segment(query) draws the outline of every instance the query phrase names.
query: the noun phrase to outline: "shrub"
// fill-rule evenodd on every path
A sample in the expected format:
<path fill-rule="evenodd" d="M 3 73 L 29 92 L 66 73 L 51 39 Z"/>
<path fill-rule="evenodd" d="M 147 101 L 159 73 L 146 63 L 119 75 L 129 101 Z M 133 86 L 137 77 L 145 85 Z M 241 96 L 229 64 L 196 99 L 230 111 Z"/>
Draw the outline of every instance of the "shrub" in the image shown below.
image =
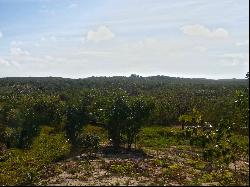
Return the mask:
<path fill-rule="evenodd" d="M 107 132 L 104 128 L 91 125 L 88 125 L 84 127 L 83 130 L 84 134 L 93 134 L 99 137 L 101 142 L 103 142 L 107 141 L 108 137 Z"/>
<path fill-rule="evenodd" d="M 186 142 L 185 137 L 183 134 L 183 132 L 180 128 L 160 127 L 154 126 L 156 127 L 146 127 L 142 128 L 142 131 L 138 134 L 137 143 L 141 146 L 152 147 L 157 148 L 161 148 L 173 145 L 183 145 L 187 144 L 187 140 Z"/>
<path fill-rule="evenodd" d="M 23 130 L 19 127 L 20 128 L 10 128 L 8 126 L 5 130 L 4 142 L 5 142 L 8 148 L 13 147 L 18 147 L 20 143 L 21 130 Z"/>
<path fill-rule="evenodd" d="M 106 126 L 108 133 L 108 134 L 112 141 L 114 148 L 118 148 L 122 143 L 127 143 L 129 149 L 130 147 L 131 149 L 131 145 L 135 140 L 136 135 L 138 134 L 142 126 L 150 116 L 150 112 L 153 107 L 153 105 L 151 105 L 144 99 L 142 97 L 132 98 L 129 100 L 127 95 L 126 94 L 122 94 L 115 97 L 111 106 L 106 112 L 107 112 L 106 117 L 107 118 L 106 122 Z"/>
<path fill-rule="evenodd" d="M 53 128 L 44 126 L 41 130 L 40 134 L 34 141 L 30 151 L 35 154 L 36 157 L 45 162 L 50 163 L 50 162 L 59 160 L 66 156 L 70 151 L 71 146 L 63 133 L 57 133 L 56 135 L 54 131 L 53 133 Z"/>
<path fill-rule="evenodd" d="M 30 149 L 28 150 L 10 149 L 6 154 L 8 155 L 7 159 L 0 163 L 0 185 L 27 185 L 34 184 L 38 181 L 40 176 L 40 172 L 44 167 L 53 162 L 61 159 L 67 155 L 70 151 L 70 145 L 65 137 L 63 133 L 57 134 L 50 134 L 53 132 L 53 128 L 47 127 L 43 127 L 39 136 L 35 138 L 35 139 Z"/>
<path fill-rule="evenodd" d="M 99 149 L 100 145 L 100 140 L 99 136 L 90 134 L 85 134 L 81 135 L 78 139 L 78 147 L 79 145 L 81 150 L 82 149 L 88 152 L 95 152 Z"/>
<path fill-rule="evenodd" d="M 65 128 L 66 134 L 70 141 L 73 145 L 76 145 L 78 136 L 79 136 L 83 126 L 87 121 L 87 114 L 85 106 L 84 106 L 80 104 L 71 104 L 67 107 L 66 112 L 66 124 Z"/>

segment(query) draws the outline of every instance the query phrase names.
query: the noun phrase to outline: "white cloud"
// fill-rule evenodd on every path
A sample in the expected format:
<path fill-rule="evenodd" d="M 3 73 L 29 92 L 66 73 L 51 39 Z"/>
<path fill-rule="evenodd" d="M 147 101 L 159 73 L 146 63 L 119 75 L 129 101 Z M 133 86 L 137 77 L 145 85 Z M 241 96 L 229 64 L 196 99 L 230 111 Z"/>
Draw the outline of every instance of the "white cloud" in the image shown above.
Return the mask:
<path fill-rule="evenodd" d="M 0 59 L 0 65 L 4 65 L 9 66 L 9 62 L 3 58 L 1 56 Z"/>
<path fill-rule="evenodd" d="M 193 47 L 194 50 L 202 53 L 206 52 L 208 50 L 207 47 L 201 46 L 197 46 Z"/>
<path fill-rule="evenodd" d="M 182 32 L 187 35 L 192 36 L 196 36 L 210 38 L 227 38 L 229 36 L 229 32 L 223 28 L 217 28 L 213 30 L 206 27 L 202 25 L 196 24 L 192 25 L 186 25 L 182 27 L 181 28 Z"/>
<path fill-rule="evenodd" d="M 87 32 L 86 40 L 87 39 L 88 41 L 101 42 L 99 41 L 109 40 L 113 38 L 114 38 L 115 35 L 105 26 L 102 26 L 98 27 L 97 31 L 92 31 L 92 30 Z"/>
<path fill-rule="evenodd" d="M 18 41 L 15 40 L 11 41 L 10 45 L 13 47 L 17 47 L 23 45 L 23 41 Z"/>
<path fill-rule="evenodd" d="M 54 42 L 58 41 L 56 40 L 58 39 L 54 36 L 50 36 L 50 40 Z"/>
<path fill-rule="evenodd" d="M 112 52 L 108 51 L 94 50 L 85 50 L 81 52 L 79 52 L 79 55 L 88 56 L 103 57 L 110 57 L 114 54 Z"/>
<path fill-rule="evenodd" d="M 57 37 L 53 35 L 48 35 L 50 36 L 44 36 L 40 38 L 40 41 L 43 42 L 47 42 L 51 41 L 54 42 L 58 41 L 58 38 Z"/>
<path fill-rule="evenodd" d="M 151 37 L 143 39 L 127 41 L 117 41 L 115 45 L 93 45 L 87 42 L 80 47 L 75 45 L 67 48 L 62 48 L 58 46 L 57 50 L 49 50 L 49 52 L 37 53 L 29 52 L 29 48 L 19 47 L 12 47 L 12 57 L 4 59 L 10 61 L 10 68 L 19 67 L 17 74 L 29 76 L 48 75 L 68 77 L 67 76 L 76 78 L 79 77 L 109 75 L 129 75 L 132 73 L 136 73 L 144 75 L 152 75 L 163 74 L 171 76 L 180 75 L 184 77 L 188 74 L 192 77 L 193 76 L 199 77 L 199 75 L 214 76 L 221 78 L 221 76 L 226 76 L 230 77 L 231 72 L 237 73 L 244 72 L 247 66 L 246 62 L 245 53 L 230 53 L 231 50 L 225 49 L 224 46 L 210 46 L 205 42 L 201 43 L 196 41 L 191 38 L 187 38 L 178 40 L 167 40 Z M 50 35 L 48 35 L 45 40 L 50 41 Z M 213 54 L 213 51 L 220 53 L 220 55 Z M 7 72 L 7 65 L 4 72 Z M 220 74 L 225 70 L 225 74 Z"/>
<path fill-rule="evenodd" d="M 31 54 L 27 51 L 23 50 L 20 48 L 16 47 L 12 47 L 10 50 L 12 56 L 19 56 L 17 57 L 24 56 L 28 56 Z"/>
<path fill-rule="evenodd" d="M 47 65 L 51 63 L 60 62 L 64 61 L 64 59 L 50 56 L 51 55 L 39 55 L 31 54 L 30 52 L 17 47 L 11 47 L 10 50 L 10 57 L 9 62 L 10 65 L 14 65 L 16 67 L 23 68 L 27 66 L 31 66 L 42 67 Z M 7 62 L 5 59 L 5 63 Z M 3 60 L 2 63 L 4 62 Z"/>
<path fill-rule="evenodd" d="M 40 40 L 41 41 L 45 41 L 47 39 L 45 37 L 41 37 Z"/>
<path fill-rule="evenodd" d="M 241 64 L 246 66 L 248 65 L 249 67 L 249 54 L 247 53 L 225 53 L 227 54 L 219 55 L 220 59 L 221 57 L 221 62 L 226 65 L 232 66 L 236 66 Z"/>
<path fill-rule="evenodd" d="M 80 40 L 82 43 L 85 43 L 86 39 L 85 37 L 81 37 Z"/>
<path fill-rule="evenodd" d="M 54 10 L 46 9 L 48 8 L 44 8 L 40 10 L 39 11 L 39 12 L 46 15 L 51 15 L 49 16 L 54 15 L 55 15 L 55 11 Z"/>
<path fill-rule="evenodd" d="M 240 59 L 245 58 L 246 54 L 240 53 L 227 53 L 220 56 L 224 58 L 235 59 L 235 58 Z"/>
<path fill-rule="evenodd" d="M 74 3 L 72 4 L 71 5 L 70 3 L 69 8 L 75 8 L 79 5 Z"/>
<path fill-rule="evenodd" d="M 3 36 L 2 32 L 0 30 L 0 38 L 4 37 Z"/>
<path fill-rule="evenodd" d="M 21 62 L 26 62 L 28 58 L 29 59 L 31 57 L 29 52 L 22 49 L 18 47 L 11 47 L 10 50 L 10 62 L 15 65 L 18 66 L 19 66 Z"/>
<path fill-rule="evenodd" d="M 237 41 L 236 46 L 249 46 L 249 39 L 241 42 L 238 42 Z"/>
<path fill-rule="evenodd" d="M 36 47 L 40 47 L 41 46 L 40 43 L 37 42 L 32 44 Z"/>

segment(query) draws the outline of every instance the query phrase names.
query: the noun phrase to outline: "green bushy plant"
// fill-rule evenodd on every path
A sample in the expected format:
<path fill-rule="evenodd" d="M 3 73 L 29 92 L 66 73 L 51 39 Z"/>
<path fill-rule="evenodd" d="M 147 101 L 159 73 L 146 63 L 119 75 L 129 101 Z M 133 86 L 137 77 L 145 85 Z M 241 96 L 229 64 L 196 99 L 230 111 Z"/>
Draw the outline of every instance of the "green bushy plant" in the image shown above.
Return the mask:
<path fill-rule="evenodd" d="M 95 152 L 99 149 L 100 145 L 100 140 L 99 136 L 98 136 L 94 134 L 82 134 L 82 135 L 78 137 L 78 147 L 79 147 L 85 151 L 90 152 Z"/>
<path fill-rule="evenodd" d="M 40 172 L 44 169 L 45 166 L 61 159 L 68 155 L 70 152 L 70 148 L 71 146 L 63 133 L 55 133 L 51 127 L 42 127 L 41 131 L 38 137 L 36 137 L 30 149 L 25 150 L 15 149 L 11 149 L 5 153 L 9 156 L 2 162 L 0 162 L 0 185 L 29 185 L 34 184 L 38 181 L 40 176 Z"/>
<path fill-rule="evenodd" d="M 77 144 L 77 139 L 81 132 L 83 126 L 86 124 L 87 120 L 87 115 L 86 108 L 83 104 L 79 103 L 77 104 L 70 104 L 67 106 L 66 113 L 66 123 L 65 128 L 66 134 L 70 141 L 73 145 Z"/>
<path fill-rule="evenodd" d="M 208 122 L 203 122 L 202 118 L 198 118 L 198 120 L 196 115 L 193 119 L 195 119 L 194 124 L 191 128 L 186 129 L 186 137 L 190 140 L 190 144 L 194 146 L 194 145 L 203 148 L 203 155 L 205 159 L 212 162 L 214 166 L 220 168 L 220 167 L 228 166 L 232 161 L 235 165 L 236 160 L 240 158 L 240 155 L 244 154 L 244 150 L 246 146 L 238 141 L 234 141 L 235 131 L 233 127 L 233 122 L 229 119 L 221 119 L 218 124 L 212 124 Z"/>
<path fill-rule="evenodd" d="M 113 101 L 109 108 L 105 111 L 106 113 L 106 121 L 105 119 L 106 126 L 105 126 L 108 132 L 109 138 L 111 138 L 113 146 L 117 149 L 122 143 L 126 143 L 130 149 L 132 144 L 135 140 L 136 136 L 139 132 L 142 126 L 150 116 L 150 112 L 154 105 L 144 98 L 140 97 L 132 98 L 129 99 L 128 95 L 125 93 L 120 93 L 113 97 Z"/>

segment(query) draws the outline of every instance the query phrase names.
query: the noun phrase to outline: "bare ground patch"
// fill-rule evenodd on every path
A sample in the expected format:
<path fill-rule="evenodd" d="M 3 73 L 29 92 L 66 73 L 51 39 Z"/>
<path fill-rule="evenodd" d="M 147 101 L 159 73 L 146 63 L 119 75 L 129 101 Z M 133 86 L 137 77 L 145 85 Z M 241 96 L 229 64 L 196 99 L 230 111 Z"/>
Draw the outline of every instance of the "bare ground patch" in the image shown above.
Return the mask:
<path fill-rule="evenodd" d="M 98 186 L 123 185 L 128 186 L 141 185 L 145 186 L 152 185 L 219 185 L 233 184 L 246 185 L 249 183 L 249 174 L 248 161 L 239 161 L 237 173 L 234 173 L 234 168 L 231 164 L 227 169 L 219 170 L 211 167 L 211 164 L 202 160 L 198 151 L 193 150 L 189 147 L 184 147 L 182 148 L 173 146 L 168 148 L 155 150 L 151 149 L 135 150 L 129 151 L 125 149 L 121 149 L 115 152 L 109 147 L 104 147 L 97 153 L 90 156 L 85 154 L 71 158 L 65 161 L 56 163 L 47 168 L 43 180 L 38 183 L 38 185 L 51 185 L 60 186 L 64 185 L 69 186 Z"/>

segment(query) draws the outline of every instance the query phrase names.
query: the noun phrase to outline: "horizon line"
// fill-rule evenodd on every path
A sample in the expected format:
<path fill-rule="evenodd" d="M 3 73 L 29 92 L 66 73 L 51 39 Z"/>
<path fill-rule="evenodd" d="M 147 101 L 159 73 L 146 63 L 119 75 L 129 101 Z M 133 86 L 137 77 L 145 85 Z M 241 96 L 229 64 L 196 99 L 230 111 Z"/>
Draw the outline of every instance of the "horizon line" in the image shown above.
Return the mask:
<path fill-rule="evenodd" d="M 102 78 L 107 77 L 105 78 L 120 77 L 126 77 L 128 78 L 134 76 L 140 78 L 160 77 L 178 78 L 185 79 L 197 79 L 214 80 L 247 80 L 247 78 L 246 77 L 242 78 L 214 78 L 196 77 L 181 77 L 177 76 L 159 75 L 155 75 L 143 76 L 136 74 L 132 74 L 130 75 L 114 75 L 110 76 L 104 75 L 95 76 L 95 75 L 85 77 L 81 77 L 75 78 L 71 77 L 53 76 L 14 76 L 0 77 L 0 79 L 9 78 L 55 78 L 70 79 L 74 80 L 81 79 L 86 79 L 94 77 L 98 78 Z"/>

